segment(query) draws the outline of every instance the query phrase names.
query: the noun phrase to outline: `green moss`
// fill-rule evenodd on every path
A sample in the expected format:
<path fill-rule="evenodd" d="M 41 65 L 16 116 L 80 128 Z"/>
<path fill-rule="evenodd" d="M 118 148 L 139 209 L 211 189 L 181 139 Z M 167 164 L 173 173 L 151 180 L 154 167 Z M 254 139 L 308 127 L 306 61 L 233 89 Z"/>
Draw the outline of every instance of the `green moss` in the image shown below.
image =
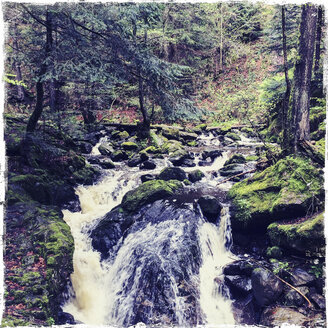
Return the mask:
<path fill-rule="evenodd" d="M 200 124 L 194 127 L 197 129 L 200 129 L 204 131 L 206 130 L 207 125 L 205 124 Z"/>
<path fill-rule="evenodd" d="M 323 179 L 321 171 L 314 167 L 308 160 L 297 157 L 288 157 L 279 161 L 274 165 L 259 173 L 254 174 L 254 176 L 236 184 L 231 188 L 228 194 L 231 197 L 235 213 L 232 218 L 232 222 L 237 228 L 264 227 L 275 220 L 277 217 L 289 215 L 294 216 L 296 211 L 299 215 L 307 212 L 308 207 L 314 205 L 318 207 L 322 207 L 323 187 Z"/>
<path fill-rule="evenodd" d="M 129 137 L 129 133 L 127 131 L 123 131 L 119 133 L 118 132 L 118 137 L 121 139 L 125 139 Z"/>
<path fill-rule="evenodd" d="M 122 145 L 123 149 L 128 150 L 134 150 L 138 149 L 138 145 L 134 142 L 129 141 L 122 143 L 121 147 Z"/>
<path fill-rule="evenodd" d="M 191 185 L 191 183 L 188 179 L 184 179 L 183 182 L 186 186 Z"/>
<path fill-rule="evenodd" d="M 256 161 L 260 158 L 258 156 L 254 155 L 252 156 L 246 156 L 246 161 Z"/>
<path fill-rule="evenodd" d="M 224 163 L 224 167 L 225 166 L 232 164 L 238 164 L 242 163 L 240 164 L 246 163 L 246 161 L 245 157 L 241 154 L 234 154 L 231 158 Z"/>
<path fill-rule="evenodd" d="M 269 226 L 267 231 L 270 239 L 271 244 L 274 245 L 303 252 L 310 252 L 311 254 L 323 251 L 323 248 L 325 244 L 324 229 L 324 213 L 322 213 L 312 218 L 300 223 L 290 224 L 285 224 L 273 223 Z"/>
<path fill-rule="evenodd" d="M 88 185 L 93 183 L 100 175 L 100 172 L 95 168 L 89 165 L 86 165 L 85 167 L 77 171 L 72 174 L 75 181 L 79 184 L 84 184 Z"/>
<path fill-rule="evenodd" d="M 316 140 L 315 146 L 320 154 L 325 158 L 325 138 L 323 138 L 321 139 L 317 141 Z"/>
<path fill-rule="evenodd" d="M 232 132 L 229 132 L 225 134 L 225 136 L 235 141 L 240 141 L 241 139 L 237 134 Z"/>
<path fill-rule="evenodd" d="M 268 247 L 266 253 L 267 256 L 271 258 L 275 258 L 277 259 L 281 258 L 283 254 L 281 248 L 277 246 L 272 246 L 274 247 Z"/>
<path fill-rule="evenodd" d="M 166 198 L 173 195 L 175 191 L 179 189 L 183 186 L 181 182 L 176 180 L 162 181 L 164 180 L 152 180 L 144 183 L 137 188 L 126 193 L 123 198 L 122 203 L 122 207 L 125 211 L 132 212 L 136 211 L 137 209 L 146 204 L 156 201 L 156 200 Z"/>
<path fill-rule="evenodd" d="M 192 141 L 190 141 L 186 144 L 191 147 L 196 147 L 197 146 L 197 142 L 194 140 Z"/>

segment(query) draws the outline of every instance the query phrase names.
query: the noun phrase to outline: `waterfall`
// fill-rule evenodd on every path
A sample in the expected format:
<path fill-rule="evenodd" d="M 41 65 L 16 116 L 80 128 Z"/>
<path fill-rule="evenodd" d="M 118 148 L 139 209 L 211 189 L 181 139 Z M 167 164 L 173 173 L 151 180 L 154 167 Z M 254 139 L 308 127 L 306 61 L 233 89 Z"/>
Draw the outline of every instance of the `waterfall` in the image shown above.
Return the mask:
<path fill-rule="evenodd" d="M 91 325 L 106 325 L 127 326 L 139 323 L 186 326 L 204 324 L 234 324 L 229 293 L 224 284 L 219 283 L 223 280 L 222 267 L 234 259 L 229 250 L 231 243 L 231 235 L 229 209 L 227 205 L 222 208 L 219 226 L 206 222 L 200 212 L 191 204 L 177 205 L 173 202 L 158 201 L 134 219 L 134 224 L 129 228 L 129 232 L 119 240 L 112 255 L 108 259 L 101 261 L 99 253 L 93 250 L 89 234 L 103 216 L 120 203 L 124 194 L 140 184 L 140 176 L 147 173 L 156 174 L 164 167 L 169 165 L 167 159 L 158 160 L 156 170 L 142 171 L 137 168 L 128 168 L 123 163 L 113 170 L 106 170 L 103 179 L 93 186 L 81 186 L 76 189 L 81 205 L 81 212 L 73 213 L 67 210 L 63 211 L 65 220 L 71 228 L 75 243 L 75 250 L 73 258 L 74 271 L 71 276 L 72 286 L 69 299 L 63 306 L 64 311 L 72 314 L 76 321 Z M 228 157 L 228 152 L 224 152 L 222 157 L 218 157 L 209 167 L 199 167 L 206 175 L 202 182 L 213 186 L 211 171 L 219 169 Z M 97 148 L 91 152 L 98 155 Z"/>
<path fill-rule="evenodd" d="M 200 301 L 201 307 L 205 315 L 205 320 L 206 324 L 214 325 L 221 324 L 235 324 L 231 308 L 231 301 L 229 298 L 229 292 L 223 282 L 222 268 L 227 264 L 234 260 L 234 255 L 229 251 L 232 241 L 229 209 L 226 205 L 221 212 L 220 223 L 218 227 L 211 223 L 207 222 L 203 223 L 199 230 L 199 239 L 201 247 L 202 257 L 202 264 L 200 268 Z"/>

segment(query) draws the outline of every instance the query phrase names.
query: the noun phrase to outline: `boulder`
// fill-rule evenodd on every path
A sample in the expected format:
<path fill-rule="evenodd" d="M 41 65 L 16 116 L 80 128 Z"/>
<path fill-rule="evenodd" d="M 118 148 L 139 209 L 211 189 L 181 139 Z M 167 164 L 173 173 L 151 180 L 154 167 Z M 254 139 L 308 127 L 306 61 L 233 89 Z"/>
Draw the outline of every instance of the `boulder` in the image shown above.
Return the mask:
<path fill-rule="evenodd" d="M 275 277 L 273 273 L 265 269 L 257 268 L 253 270 L 251 277 L 252 286 L 253 290 L 253 294 L 258 304 L 262 306 L 266 306 L 271 304 L 279 298 L 282 293 L 283 289 L 283 284 L 279 279 Z"/>
<path fill-rule="evenodd" d="M 243 171 L 244 173 L 244 165 L 240 164 L 231 164 L 223 166 L 219 171 L 220 175 L 224 177 L 228 177 L 237 175 L 242 173 Z"/>
<path fill-rule="evenodd" d="M 232 164 L 242 164 L 246 163 L 246 158 L 241 154 L 234 154 L 231 158 L 224 163 L 224 167 L 225 166 Z"/>
<path fill-rule="evenodd" d="M 143 175 L 140 177 L 142 182 L 143 183 L 149 181 L 155 180 L 157 177 L 157 176 L 150 174 L 147 174 Z"/>
<path fill-rule="evenodd" d="M 124 142 L 120 145 L 122 146 L 124 150 L 136 150 L 138 149 L 138 145 L 134 142 L 128 141 L 126 142 Z"/>
<path fill-rule="evenodd" d="M 315 275 L 311 274 L 307 272 L 301 268 L 296 268 L 292 270 L 291 275 L 291 281 L 292 285 L 296 287 L 301 286 L 310 286 L 315 284 L 316 279 Z"/>
<path fill-rule="evenodd" d="M 106 169 L 110 169 L 115 168 L 115 164 L 109 159 L 105 158 L 100 158 L 98 163 L 102 168 Z"/>
<path fill-rule="evenodd" d="M 186 158 L 184 159 L 183 159 L 180 165 L 180 166 L 185 167 L 195 167 L 196 165 L 192 159 Z"/>
<path fill-rule="evenodd" d="M 305 300 L 304 297 L 299 294 L 296 290 L 291 290 L 286 293 L 284 303 L 287 306 L 291 306 L 300 307 L 304 304 Z M 298 287 L 297 289 L 305 295 L 309 293 L 309 289 L 306 287 Z"/>
<path fill-rule="evenodd" d="M 235 300 L 232 304 L 232 309 L 234 317 L 236 324 L 250 325 L 254 325 L 257 323 L 256 318 L 256 308 L 254 305 L 254 303 L 252 295 L 250 295 L 244 299 L 240 300 Z"/>
<path fill-rule="evenodd" d="M 201 170 L 198 169 L 193 171 L 188 174 L 188 179 L 193 183 L 194 183 L 201 180 L 205 175 Z"/>
<path fill-rule="evenodd" d="M 324 227 L 324 212 L 301 223 L 287 224 L 272 223 L 268 228 L 268 234 L 271 244 L 275 245 L 300 252 L 305 253 L 305 252 L 315 254 L 320 252 L 324 253 L 325 242 Z"/>
<path fill-rule="evenodd" d="M 237 136 L 239 135 L 233 132 L 229 132 L 225 134 L 225 138 L 226 137 L 233 140 L 234 141 L 239 141 L 241 140 L 240 136 Z"/>
<path fill-rule="evenodd" d="M 309 319 L 302 314 L 296 310 L 286 307 L 277 306 L 273 306 L 264 310 L 261 317 L 260 322 L 261 325 L 273 327 L 274 326 L 281 326 L 282 324 L 287 323 L 290 325 L 307 326 Z"/>
<path fill-rule="evenodd" d="M 199 198 L 198 203 L 205 217 L 211 222 L 216 223 L 218 217 L 221 211 L 222 207 L 221 203 L 216 198 L 212 196 L 207 195 Z"/>
<path fill-rule="evenodd" d="M 179 133 L 180 129 L 179 127 L 171 126 L 162 126 L 162 135 L 168 139 L 173 139 L 178 140 L 179 138 Z"/>
<path fill-rule="evenodd" d="M 144 183 L 137 188 L 126 193 L 124 196 L 121 204 L 123 209 L 129 212 L 132 212 L 139 208 L 143 205 L 153 202 L 157 200 L 166 198 L 173 195 L 177 190 L 183 187 L 183 185 L 180 181 L 174 180 L 165 181 L 161 180 L 152 180 Z"/>
<path fill-rule="evenodd" d="M 127 164 L 130 167 L 135 167 L 142 163 L 143 161 L 143 160 L 139 154 L 136 154 L 132 156 L 129 160 Z M 146 161 L 148 159 L 148 155 L 147 157 Z"/>
<path fill-rule="evenodd" d="M 102 143 L 98 148 L 99 151 L 102 155 L 107 156 L 111 156 L 114 151 L 114 149 L 110 144 L 106 143 Z"/>
<path fill-rule="evenodd" d="M 186 178 L 187 180 L 187 175 L 183 169 L 175 167 L 167 167 L 161 171 L 158 177 L 158 179 L 167 181 L 170 180 L 175 180 L 184 181 Z"/>
<path fill-rule="evenodd" d="M 283 253 L 281 248 L 277 246 L 272 246 L 274 247 L 268 247 L 266 253 L 267 257 L 272 258 L 280 259 L 282 257 Z"/>
<path fill-rule="evenodd" d="M 318 308 L 322 310 L 325 310 L 326 306 L 326 302 L 325 297 L 317 293 L 314 293 L 310 295 L 310 298 L 311 300 L 317 307 Z"/>
<path fill-rule="evenodd" d="M 111 159 L 115 162 L 124 161 L 122 160 L 127 160 L 128 158 L 128 154 L 125 152 L 121 150 L 117 150 L 115 151 L 110 155 Z"/>
<path fill-rule="evenodd" d="M 323 207 L 323 181 L 322 172 L 312 165 L 310 161 L 302 158 L 288 156 L 269 167 L 262 172 L 255 173 L 253 176 L 235 184 L 229 191 L 228 195 L 232 200 L 232 211 L 231 222 L 233 230 L 246 231 L 264 231 L 269 224 L 279 219 L 288 219 L 307 214 L 309 206 Z M 275 245 L 280 246 L 278 243 L 272 243 Z"/>
<path fill-rule="evenodd" d="M 223 268 L 223 273 L 226 275 L 243 275 L 248 276 L 250 277 L 253 270 L 253 266 L 247 261 L 243 260 L 239 260 L 228 264 Z"/>
<path fill-rule="evenodd" d="M 252 286 L 251 279 L 248 277 L 235 275 L 231 276 L 227 275 L 225 277 L 225 281 L 230 290 L 233 297 L 237 299 L 244 297 L 252 291 Z"/>
<path fill-rule="evenodd" d="M 147 170 L 151 170 L 156 168 L 156 163 L 152 160 L 148 160 L 143 162 L 142 162 L 139 167 L 140 169 Z"/>
<path fill-rule="evenodd" d="M 185 132 L 183 131 L 179 131 L 179 135 L 180 139 L 184 139 L 182 140 L 187 141 L 196 140 L 198 136 L 196 133 Z"/>
<path fill-rule="evenodd" d="M 202 157 L 204 161 L 205 160 L 208 158 L 210 158 L 212 162 L 218 157 L 222 156 L 222 151 L 220 150 L 211 150 L 209 151 L 205 151 L 202 153 Z"/>

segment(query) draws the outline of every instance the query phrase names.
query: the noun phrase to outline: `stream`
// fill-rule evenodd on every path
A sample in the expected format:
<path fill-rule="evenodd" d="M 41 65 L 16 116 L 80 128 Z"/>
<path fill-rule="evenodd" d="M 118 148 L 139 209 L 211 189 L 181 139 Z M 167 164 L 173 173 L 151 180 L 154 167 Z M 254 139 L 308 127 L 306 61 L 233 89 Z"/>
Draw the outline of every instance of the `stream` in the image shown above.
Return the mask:
<path fill-rule="evenodd" d="M 140 176 L 146 174 L 158 174 L 163 168 L 173 165 L 165 158 L 155 160 L 157 167 L 153 170 L 141 170 L 137 167 L 132 168 L 123 163 L 117 164 L 115 169 L 103 170 L 103 178 L 93 186 L 79 186 L 76 191 L 80 200 L 81 212 L 63 211 L 65 220 L 70 227 L 75 243 L 74 266 L 68 300 L 63 306 L 63 310 L 73 315 L 77 322 L 92 325 L 130 326 L 139 323 L 184 326 L 201 325 L 235 324 L 228 288 L 224 287 L 222 268 L 237 258 L 230 251 L 232 240 L 230 224 L 229 204 L 225 201 L 217 224 L 207 222 L 203 216 L 199 207 L 187 200 L 176 210 L 177 205 L 167 201 L 158 201 L 148 210 L 129 228 L 128 233 L 119 240 L 111 256 L 101 261 L 101 255 L 92 249 L 90 232 L 104 216 L 116 206 L 120 204 L 125 193 L 141 184 Z M 255 154 L 256 141 L 242 136 L 242 140 L 230 146 L 223 147 L 214 135 L 203 135 L 198 136 L 198 147 L 187 149 L 195 154 L 196 167 L 183 168 L 187 173 L 199 168 L 205 175 L 202 180 L 187 187 L 187 194 L 196 194 L 200 192 L 214 195 L 228 191 L 234 182 L 229 181 L 217 186 L 218 182 L 224 180 L 217 172 L 235 152 L 251 155 Z M 198 166 L 201 152 L 206 149 L 219 149 L 224 152 L 208 166 Z M 92 155 L 97 155 L 101 141 L 93 148 Z M 245 165 L 255 165 L 251 162 Z"/>

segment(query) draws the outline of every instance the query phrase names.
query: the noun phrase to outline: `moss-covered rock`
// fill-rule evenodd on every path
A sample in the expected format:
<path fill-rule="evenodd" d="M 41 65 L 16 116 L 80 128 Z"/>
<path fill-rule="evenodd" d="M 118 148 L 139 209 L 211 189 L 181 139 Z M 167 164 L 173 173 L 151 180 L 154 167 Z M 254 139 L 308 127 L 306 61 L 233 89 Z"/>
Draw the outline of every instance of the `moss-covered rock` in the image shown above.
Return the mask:
<path fill-rule="evenodd" d="M 76 171 L 72 174 L 73 177 L 76 183 L 80 184 L 89 185 L 93 184 L 101 174 L 97 169 L 89 165 L 86 165 L 83 169 Z"/>
<path fill-rule="evenodd" d="M 121 146 L 122 146 L 124 150 L 134 150 L 138 149 L 138 145 L 134 142 L 128 141 L 127 142 L 123 142 Z"/>
<path fill-rule="evenodd" d="M 304 253 L 308 253 L 312 254 L 320 252 L 324 253 L 323 249 L 325 245 L 324 226 L 324 212 L 318 215 L 301 223 L 288 224 L 284 224 L 274 223 L 270 224 L 267 231 L 271 244 L 277 246 L 283 247 L 291 250 L 295 250 Z"/>
<path fill-rule="evenodd" d="M 175 191 L 176 191 L 184 186 L 180 181 L 174 180 L 165 181 L 161 180 L 152 180 L 144 183 L 137 188 L 126 193 L 123 198 L 121 206 L 125 211 L 132 212 L 136 211 L 137 209 L 146 204 L 151 203 L 159 199 L 166 198 L 173 195 Z"/>
<path fill-rule="evenodd" d="M 168 181 L 169 180 L 177 180 L 182 181 L 186 179 L 187 179 L 187 175 L 183 169 L 175 167 L 167 167 L 162 170 L 159 175 L 158 178 L 160 180 Z"/>
<path fill-rule="evenodd" d="M 193 171 L 188 174 L 188 179 L 193 183 L 194 183 L 201 180 L 205 175 L 201 170 L 198 169 Z"/>
<path fill-rule="evenodd" d="M 232 222 L 232 227 L 237 230 L 250 229 L 264 229 L 271 223 L 280 219 L 287 219 L 298 216 L 305 215 L 308 209 L 312 206 L 319 208 L 323 207 L 323 179 L 321 171 L 312 165 L 310 161 L 302 158 L 289 156 L 279 161 L 274 165 L 259 173 L 241 182 L 234 185 L 229 191 L 229 195 L 232 200 L 233 209 Z"/>
<path fill-rule="evenodd" d="M 237 136 L 239 135 L 233 132 L 229 132 L 225 134 L 225 137 L 229 138 L 235 141 L 239 141 L 241 140 L 240 136 Z"/>
<path fill-rule="evenodd" d="M 246 161 L 245 157 L 241 154 L 234 154 L 231 158 L 224 163 L 224 167 L 225 166 L 232 164 L 242 164 L 246 163 Z"/>
<path fill-rule="evenodd" d="M 114 149 L 110 144 L 106 143 L 102 143 L 98 148 L 99 151 L 102 155 L 107 156 L 111 156 L 111 155 L 114 151 Z"/>
<path fill-rule="evenodd" d="M 272 246 L 274 247 L 268 247 L 266 251 L 266 253 L 267 257 L 271 258 L 275 258 L 278 259 L 282 257 L 283 253 L 280 247 L 276 246 Z"/>

